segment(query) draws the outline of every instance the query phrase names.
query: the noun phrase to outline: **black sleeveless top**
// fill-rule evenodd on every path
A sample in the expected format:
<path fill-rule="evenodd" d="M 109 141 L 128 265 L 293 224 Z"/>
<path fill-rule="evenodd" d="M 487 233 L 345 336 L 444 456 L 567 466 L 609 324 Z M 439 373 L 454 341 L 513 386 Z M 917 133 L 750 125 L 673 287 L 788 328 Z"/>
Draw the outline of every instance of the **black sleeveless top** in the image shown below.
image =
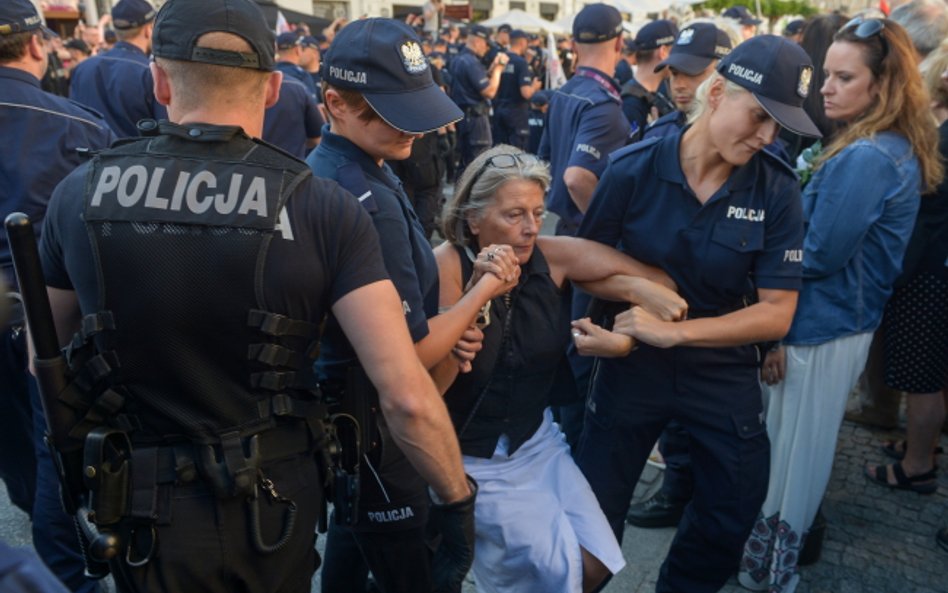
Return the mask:
<path fill-rule="evenodd" d="M 508 299 L 510 311 L 503 296 L 493 299 L 490 311 L 490 323 L 484 330 L 483 348 L 473 362 L 473 371 L 460 375 L 444 396 L 464 454 L 490 459 L 502 434 L 508 434 L 511 454 L 530 438 L 541 424 L 544 410 L 548 405 L 551 392 L 557 382 L 562 380 L 562 370 L 569 367 L 565 354 L 569 338 L 570 302 L 551 277 L 548 264 L 540 250 L 535 248 L 531 259 L 521 267 L 521 280 Z M 463 283 L 467 282 L 473 272 L 473 265 L 463 249 L 455 246 L 460 255 Z"/>

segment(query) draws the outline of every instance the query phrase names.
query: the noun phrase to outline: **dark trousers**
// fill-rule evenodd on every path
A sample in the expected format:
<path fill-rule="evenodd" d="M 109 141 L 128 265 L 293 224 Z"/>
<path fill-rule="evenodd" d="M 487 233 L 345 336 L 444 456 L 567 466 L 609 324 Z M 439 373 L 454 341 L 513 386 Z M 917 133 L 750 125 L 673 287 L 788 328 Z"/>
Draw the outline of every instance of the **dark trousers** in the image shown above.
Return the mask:
<path fill-rule="evenodd" d="M 662 433 L 659 442 L 659 449 L 664 459 L 666 466 L 663 477 L 662 492 L 668 499 L 685 502 L 691 499 L 694 489 L 688 433 L 675 421 L 671 421 Z"/>
<path fill-rule="evenodd" d="M 370 570 L 379 589 L 384 593 L 427 593 L 433 590 L 430 568 L 431 552 L 425 541 L 423 528 L 378 533 L 354 531 L 348 528 L 332 525 L 329 531 L 321 580 L 323 593 L 350 592 L 361 592 L 366 590 L 366 569 Z"/>
<path fill-rule="evenodd" d="M 528 119 L 528 107 L 525 103 L 522 107 L 512 106 L 499 106 L 495 108 L 492 133 L 494 145 L 507 144 L 526 151 L 530 133 Z"/>
<path fill-rule="evenodd" d="M 36 462 L 33 450 L 33 424 L 28 379 L 25 330 L 7 328 L 0 332 L 0 393 L 0 403 L 3 411 L 0 415 L 0 477 L 4 482 L 10 499 L 13 504 L 28 514 L 32 515 L 36 488 Z"/>
<path fill-rule="evenodd" d="M 251 542 L 252 522 L 246 497 L 218 498 L 201 482 L 174 487 L 171 499 L 170 522 L 157 525 L 157 549 L 154 557 L 142 567 L 134 568 L 121 561 L 111 562 L 117 588 L 124 593 L 199 591 L 213 593 L 231 593 L 235 591 L 250 593 L 309 593 L 319 560 L 315 547 L 315 526 L 321 508 L 322 488 L 318 469 L 312 455 L 301 455 L 265 466 L 262 471 L 274 484 L 279 494 L 294 501 L 298 507 L 291 538 L 281 549 L 270 553 L 261 553 Z M 262 491 L 259 498 L 261 535 L 263 543 L 272 544 L 279 540 L 285 525 L 287 507 L 272 500 Z"/>
<path fill-rule="evenodd" d="M 576 460 L 588 480 L 620 542 L 630 500 L 652 446 L 669 421 L 676 420 L 688 435 L 694 471 L 694 495 L 685 512 L 657 582 L 657 592 L 701 593 L 718 591 L 738 566 L 743 547 L 765 497 L 769 475 L 769 442 L 761 415 L 762 409 L 755 357 L 751 347 L 713 349 L 679 348 L 665 351 L 643 345 L 627 359 L 603 361 L 587 406 L 585 425 Z"/>
<path fill-rule="evenodd" d="M 465 118 L 457 123 L 458 147 L 460 154 L 460 161 L 457 173 L 459 177 L 470 163 L 480 154 L 491 147 L 492 143 L 490 119 L 488 115 L 478 115 L 469 110 L 466 110 Z"/>

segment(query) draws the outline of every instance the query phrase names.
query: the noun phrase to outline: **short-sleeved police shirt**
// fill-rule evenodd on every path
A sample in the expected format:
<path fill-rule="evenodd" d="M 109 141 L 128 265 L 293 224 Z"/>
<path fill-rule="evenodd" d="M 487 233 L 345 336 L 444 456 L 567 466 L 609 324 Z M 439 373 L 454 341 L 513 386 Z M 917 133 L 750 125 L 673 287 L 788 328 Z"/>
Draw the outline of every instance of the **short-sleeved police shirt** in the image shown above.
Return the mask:
<path fill-rule="evenodd" d="M 149 66 L 149 58 L 140 48 L 120 40 L 114 47 L 103 54 L 86 59 L 72 71 L 69 97 L 101 113 L 111 128 L 121 137 L 135 137 L 140 135 L 135 124 L 142 119 L 167 119 L 167 111 L 154 97 L 153 80 Z"/>
<path fill-rule="evenodd" d="M 84 149 L 97 150 L 107 147 L 114 139 L 114 135 L 104 120 L 89 109 L 75 102 L 53 95 L 42 90 L 38 79 L 19 69 L 0 67 L 0 133 L 4 139 L 0 146 L 0 217 L 19 211 L 27 214 L 33 222 L 35 231 L 39 233 L 49 198 L 58 183 L 80 164 L 89 158 L 80 152 Z M 16 285 L 6 233 L 0 233 L 0 264 L 11 286 Z"/>
<path fill-rule="evenodd" d="M 478 57 L 468 48 L 464 47 L 457 57 L 453 59 L 450 66 L 451 80 L 450 97 L 462 109 L 476 106 L 485 102 L 484 98 L 481 93 L 489 84 L 486 70 Z"/>
<path fill-rule="evenodd" d="M 429 334 L 428 318 L 437 315 L 439 294 L 438 271 L 432 249 L 400 183 L 387 164 L 380 166 L 367 154 L 345 137 L 331 133 L 326 125 L 321 143 L 306 160 L 316 176 L 335 180 L 356 197 L 363 208 L 369 212 L 379 236 L 386 268 L 401 298 L 407 324 L 413 340 L 417 343 Z M 318 364 L 320 375 L 340 379 L 345 376 L 332 375 L 355 361 L 354 353 L 332 318 L 327 323 Z"/>
<path fill-rule="evenodd" d="M 318 103 L 318 93 L 312 76 L 308 72 L 298 65 L 287 62 L 277 62 L 276 69 L 284 74 L 284 78 L 289 77 L 302 83 L 313 101 Z"/>
<path fill-rule="evenodd" d="M 540 144 L 539 156 L 550 162 L 552 177 L 548 209 L 576 226 L 582 221 L 582 215 L 572 200 L 563 179 L 563 174 L 567 168 L 575 166 L 587 169 L 599 178 L 607 166 L 608 154 L 622 147 L 628 142 L 630 130 L 628 122 L 622 114 L 619 91 L 613 80 L 600 71 L 581 67 L 567 83 L 553 94 L 549 106 L 547 122 Z"/>
<path fill-rule="evenodd" d="M 286 202 L 285 213 L 268 249 L 264 266 L 264 296 L 271 311 L 318 324 L 334 303 L 356 289 L 387 278 L 380 252 L 377 236 L 369 218 L 348 193 L 334 182 L 309 176 L 300 184 Z M 41 248 L 41 257 L 47 285 L 57 288 L 76 291 L 83 315 L 98 311 L 98 287 L 92 249 L 82 215 L 87 200 L 86 187 L 91 166 L 83 165 L 70 174 L 56 189 L 50 202 Z M 222 150 L 204 136 L 174 141 L 193 155 L 180 166 L 208 171 L 207 162 L 213 162 Z M 228 145 L 230 159 L 251 148 L 251 140 L 244 138 Z M 170 173 L 156 189 L 157 194 L 169 196 L 175 185 Z M 208 185 L 197 184 L 194 190 L 213 196 L 216 190 Z M 230 187 L 235 179 L 214 179 L 214 187 Z M 144 158 L 142 163 L 149 181 L 157 174 Z M 193 214 L 192 224 L 201 225 L 202 215 Z M 204 154 L 205 160 L 193 159 L 194 154 Z M 227 295 L 208 295 L 208 298 L 225 298 Z M 213 207 L 204 215 L 214 217 Z"/>
<path fill-rule="evenodd" d="M 674 279 L 681 295 L 694 311 L 715 311 L 736 306 L 757 288 L 799 290 L 801 286 L 801 261 L 803 234 L 802 209 L 798 181 L 789 166 L 761 151 L 746 164 L 735 169 L 722 187 L 703 206 L 688 187 L 679 159 L 681 132 L 663 138 L 647 140 L 614 153 L 602 177 L 578 235 L 619 248 L 644 263 L 660 267 Z"/>
<path fill-rule="evenodd" d="M 533 72 L 523 57 L 508 51 L 509 60 L 501 75 L 499 87 L 494 103 L 498 106 L 513 106 L 527 108 L 528 102 L 522 95 L 521 87 L 533 84 L 534 77 Z"/>
<path fill-rule="evenodd" d="M 264 122 L 263 139 L 300 159 L 305 159 L 307 152 L 307 141 L 311 138 L 319 137 L 324 122 L 315 103 L 309 95 L 304 85 L 294 78 L 284 77 L 280 89 L 280 96 L 276 104 L 266 110 Z"/>

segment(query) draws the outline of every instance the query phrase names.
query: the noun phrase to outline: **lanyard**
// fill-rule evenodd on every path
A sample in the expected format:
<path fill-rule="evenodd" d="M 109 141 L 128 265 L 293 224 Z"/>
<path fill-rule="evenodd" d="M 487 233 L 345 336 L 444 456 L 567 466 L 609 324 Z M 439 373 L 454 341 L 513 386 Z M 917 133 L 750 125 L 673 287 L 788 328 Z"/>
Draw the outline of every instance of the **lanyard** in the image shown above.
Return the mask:
<path fill-rule="evenodd" d="M 614 100 L 621 103 L 621 97 L 616 86 L 615 82 L 599 73 L 600 72 L 584 67 L 579 67 L 575 73 L 576 76 L 580 76 L 594 80 L 599 83 Z"/>

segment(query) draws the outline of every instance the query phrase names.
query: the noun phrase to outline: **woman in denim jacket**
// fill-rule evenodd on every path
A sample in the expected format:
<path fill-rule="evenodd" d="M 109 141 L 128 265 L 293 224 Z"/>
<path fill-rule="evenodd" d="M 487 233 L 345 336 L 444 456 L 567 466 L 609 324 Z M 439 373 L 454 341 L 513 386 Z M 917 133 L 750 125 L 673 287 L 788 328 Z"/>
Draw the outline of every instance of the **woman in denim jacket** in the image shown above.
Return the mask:
<path fill-rule="evenodd" d="M 837 437 L 847 398 L 865 364 L 870 343 L 900 269 L 919 205 L 921 191 L 935 187 L 943 174 L 937 150 L 938 139 L 911 42 L 903 29 L 891 20 L 858 18 L 845 25 L 835 37 L 824 64 L 826 79 L 821 91 L 827 117 L 844 125 L 827 147 L 802 198 L 807 226 L 802 257 L 804 281 L 792 327 L 782 346 L 768 355 L 762 370 L 769 436 L 772 442 L 770 483 L 761 514 L 746 546 L 738 580 L 748 589 L 792 593 L 798 581 L 797 560 L 805 535 L 816 514 L 830 477 Z"/>

